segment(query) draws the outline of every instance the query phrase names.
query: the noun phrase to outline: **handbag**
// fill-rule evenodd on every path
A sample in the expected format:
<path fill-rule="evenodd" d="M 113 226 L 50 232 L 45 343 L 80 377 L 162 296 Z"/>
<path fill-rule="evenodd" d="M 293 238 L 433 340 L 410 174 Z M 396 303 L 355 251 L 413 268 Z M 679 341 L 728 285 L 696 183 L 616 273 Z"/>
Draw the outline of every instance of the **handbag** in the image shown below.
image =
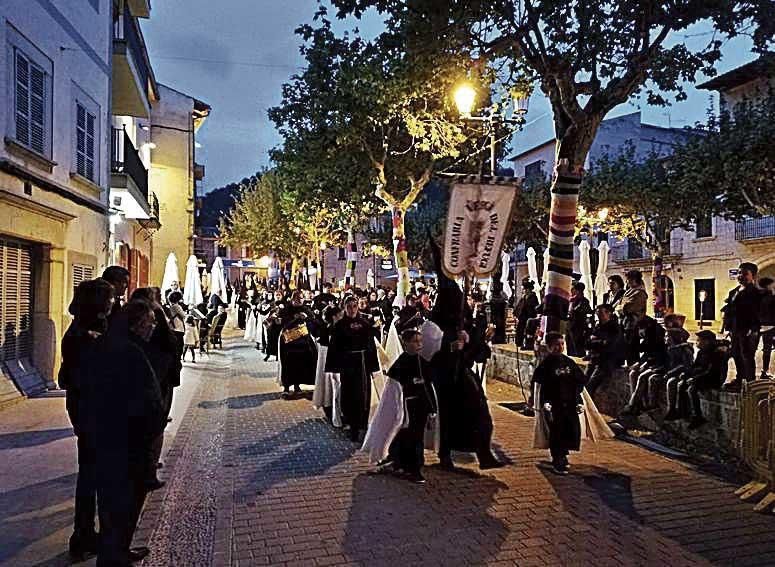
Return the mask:
<path fill-rule="evenodd" d="M 296 326 L 282 331 L 282 335 L 283 339 L 286 344 L 292 342 L 309 335 L 309 332 L 306 323 L 302 323 Z"/>

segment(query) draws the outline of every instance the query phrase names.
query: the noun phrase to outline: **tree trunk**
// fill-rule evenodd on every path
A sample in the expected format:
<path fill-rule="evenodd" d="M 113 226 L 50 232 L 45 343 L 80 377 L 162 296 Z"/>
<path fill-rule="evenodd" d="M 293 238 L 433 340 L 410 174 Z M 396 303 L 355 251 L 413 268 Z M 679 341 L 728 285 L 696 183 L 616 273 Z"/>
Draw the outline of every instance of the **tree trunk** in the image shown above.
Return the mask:
<path fill-rule="evenodd" d="M 405 305 L 405 299 L 411 290 L 411 286 L 409 276 L 409 265 L 407 249 L 407 245 L 405 237 L 405 208 L 398 206 L 394 206 L 392 210 L 392 232 L 395 262 L 398 277 L 397 281 L 396 298 L 396 304 L 401 306 Z"/>
<path fill-rule="evenodd" d="M 586 157 L 600 121 L 590 120 L 587 124 L 564 125 L 557 120 L 558 135 L 555 166 L 551 188 L 551 201 L 548 245 L 549 251 L 548 276 L 543 303 L 543 315 L 545 319 L 545 332 L 560 331 L 563 320 L 567 318 L 570 296 L 570 289 L 573 281 L 574 239 L 579 197 Z"/>
<path fill-rule="evenodd" d="M 355 285 L 355 269 L 357 261 L 357 247 L 354 236 L 354 233 L 352 229 L 347 229 L 347 249 L 346 264 L 344 280 L 344 286 L 345 290 L 349 289 Z"/>

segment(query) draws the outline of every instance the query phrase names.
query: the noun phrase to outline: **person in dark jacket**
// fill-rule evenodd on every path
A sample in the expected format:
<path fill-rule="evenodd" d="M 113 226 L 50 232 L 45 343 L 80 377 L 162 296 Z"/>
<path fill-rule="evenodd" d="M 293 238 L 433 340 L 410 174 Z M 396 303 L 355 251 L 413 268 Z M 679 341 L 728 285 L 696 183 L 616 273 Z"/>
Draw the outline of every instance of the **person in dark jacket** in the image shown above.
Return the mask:
<path fill-rule="evenodd" d="M 652 374 L 649 378 L 647 398 L 649 409 L 655 409 L 658 405 L 657 398 L 658 390 L 672 378 L 678 377 L 689 369 L 694 357 L 694 346 L 688 342 L 691 335 L 683 327 L 685 320 L 684 316 L 673 313 L 665 316 L 664 323 L 668 362 L 664 372 L 658 371 Z"/>
<path fill-rule="evenodd" d="M 494 280 L 492 286 L 492 296 L 487 306 L 489 313 L 489 323 L 494 324 L 494 332 L 491 342 L 493 344 L 502 344 L 506 343 L 506 310 L 508 302 L 503 290 L 503 284 L 498 280 Z"/>
<path fill-rule="evenodd" d="M 118 315 L 124 302 L 125 296 L 129 286 L 130 280 L 130 273 L 126 268 L 119 266 L 109 266 L 103 272 L 102 279 L 107 281 L 114 287 L 114 304 L 109 317 L 109 322 Z"/>
<path fill-rule="evenodd" d="M 586 355 L 586 346 L 590 331 L 589 324 L 589 318 L 593 314 L 591 306 L 588 299 L 584 296 L 585 284 L 581 282 L 575 282 L 571 288 L 571 296 L 568 317 L 568 327 L 565 340 L 567 347 L 567 352 L 568 356 L 583 357 Z"/>
<path fill-rule="evenodd" d="M 528 321 L 536 317 L 539 304 L 538 297 L 534 291 L 534 283 L 528 278 L 524 278 L 521 283 L 523 292 L 514 309 L 514 316 L 517 322 L 515 331 L 516 335 L 515 341 L 518 348 L 523 348 L 525 345 L 525 334 Z"/>
<path fill-rule="evenodd" d="M 628 402 L 621 412 L 622 415 L 639 415 L 643 410 L 649 382 L 651 377 L 666 372 L 668 364 L 668 353 L 665 338 L 665 331 L 654 318 L 647 315 L 641 319 L 637 325 L 639 340 L 638 350 L 640 357 L 637 363 L 630 368 L 629 376 L 631 396 Z"/>
<path fill-rule="evenodd" d="M 645 289 L 642 273 L 638 270 L 631 270 L 626 273 L 627 287 L 616 310 L 619 317 L 627 347 L 626 352 L 627 364 L 632 365 L 637 363 L 640 357 L 639 348 L 640 339 L 637 325 L 646 314 L 648 299 L 648 294 Z"/>
<path fill-rule="evenodd" d="M 95 530 L 95 519 L 97 498 L 96 440 L 92 430 L 82 426 L 80 408 L 83 386 L 83 366 L 85 359 L 91 356 L 97 344 L 107 330 L 107 320 L 113 306 L 115 288 L 103 278 L 80 282 L 68 311 L 75 317 L 62 339 L 61 350 L 62 361 L 58 377 L 59 386 L 66 391 L 66 408 L 77 439 L 78 470 L 76 484 L 74 526 L 73 533 L 69 541 L 69 550 L 72 560 L 83 561 L 87 555 L 97 553 L 97 534 Z"/>
<path fill-rule="evenodd" d="M 613 314 L 612 306 L 605 304 L 600 304 L 596 309 L 598 323 L 593 329 L 588 342 L 588 348 L 590 361 L 587 369 L 588 383 L 586 387 L 592 397 L 599 386 L 608 382 L 616 369 L 621 367 L 624 357 L 624 341 L 621 328 Z"/>
<path fill-rule="evenodd" d="M 180 385 L 180 379 L 182 368 L 181 360 L 177 356 L 177 344 L 176 339 L 168 324 L 167 319 L 161 304 L 161 292 L 159 288 L 139 288 L 132 293 L 131 300 L 140 300 L 145 301 L 153 308 L 156 325 L 149 341 L 143 344 L 144 350 L 152 366 L 159 385 L 164 407 L 165 421 L 169 416 L 171 409 L 174 389 Z M 163 446 L 163 431 L 152 442 L 147 471 L 147 488 L 152 491 L 163 487 L 165 483 L 159 480 L 157 476 L 157 471 L 159 460 Z"/>
<path fill-rule="evenodd" d="M 151 442 L 163 431 L 166 422 L 161 392 L 151 364 L 145 353 L 144 346 L 152 336 L 157 321 L 152 308 L 146 301 L 130 301 L 123 308 L 119 316 L 114 318 L 104 339 L 89 359 L 85 368 L 86 386 L 80 409 L 83 415 L 89 416 L 87 427 L 96 438 L 98 508 L 100 528 L 97 566 L 127 566 L 148 555 L 148 548 L 129 549 L 133 535 L 147 492 L 146 477 Z"/>
<path fill-rule="evenodd" d="M 720 389 L 726 377 L 728 356 L 725 350 L 720 347 L 715 334 L 709 330 L 704 330 L 697 333 L 698 343 L 698 351 L 695 360 L 687 372 L 668 382 L 669 404 L 669 410 L 665 420 L 679 419 L 685 416 L 690 418 L 689 428 L 696 429 L 707 422 L 702 413 L 699 393 L 714 390 Z M 681 401 L 687 395 L 689 399 L 691 408 L 685 408 Z"/>
<path fill-rule="evenodd" d="M 760 306 L 763 295 L 760 289 L 756 286 L 755 281 L 758 271 L 758 265 L 748 262 L 743 262 L 739 267 L 738 281 L 739 285 L 729 292 L 725 305 L 722 309 L 723 317 L 723 330 L 729 333 L 731 342 L 731 353 L 735 363 L 736 375 L 734 380 L 724 385 L 724 391 L 736 392 L 740 391 L 743 380 L 750 381 L 754 380 L 756 367 L 755 356 L 759 341 L 760 321 Z"/>
<path fill-rule="evenodd" d="M 559 474 L 568 474 L 568 451 L 579 451 L 581 441 L 581 428 L 579 413 L 582 402 L 581 393 L 588 379 L 576 363 L 569 357 L 563 354 L 563 336 L 559 333 L 551 332 L 546 334 L 545 341 L 549 353 L 536 368 L 532 381 L 540 386 L 539 393 L 538 406 L 549 425 L 549 444 L 554 470 Z"/>
<path fill-rule="evenodd" d="M 615 313 L 625 293 L 625 285 L 622 277 L 615 273 L 608 278 L 609 291 L 604 294 L 602 303 L 610 305 Z"/>
<path fill-rule="evenodd" d="M 775 280 L 768 277 L 764 277 L 759 280 L 759 286 L 762 290 L 761 308 L 760 312 L 762 351 L 762 368 L 760 379 L 772 379 L 772 375 L 769 372 L 773 348 L 775 344 Z"/>
<path fill-rule="evenodd" d="M 279 315 L 282 322 L 282 329 L 279 348 L 279 357 L 281 364 L 281 377 L 283 388 L 283 396 L 286 400 L 291 398 L 290 389 L 293 385 L 295 395 L 301 393 L 300 384 L 315 385 L 317 357 L 317 349 L 313 336 L 317 334 L 315 326 L 315 318 L 311 310 L 303 304 L 301 292 L 294 291 L 288 304 L 280 311 Z"/>

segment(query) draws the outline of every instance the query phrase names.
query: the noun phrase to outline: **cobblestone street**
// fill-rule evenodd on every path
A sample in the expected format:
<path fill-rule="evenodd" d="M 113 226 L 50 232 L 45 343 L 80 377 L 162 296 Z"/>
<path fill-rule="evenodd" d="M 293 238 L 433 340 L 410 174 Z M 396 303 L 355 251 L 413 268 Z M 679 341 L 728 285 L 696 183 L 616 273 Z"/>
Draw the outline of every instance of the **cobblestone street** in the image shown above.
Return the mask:
<path fill-rule="evenodd" d="M 581 454 L 573 455 L 571 475 L 560 478 L 542 467 L 546 452 L 531 450 L 532 421 L 498 404 L 519 399 L 518 391 L 499 383 L 489 384 L 497 451 L 511 463 L 505 468 L 481 474 L 473 461 L 457 456 L 462 468 L 453 474 L 435 467 L 436 457 L 426 452 L 428 484 L 420 487 L 392 477 L 370 475 L 367 459 L 338 431 L 331 429 L 306 399 L 282 401 L 275 381 L 276 363 L 263 363 L 255 349 L 229 341 L 225 349 L 186 370 L 162 475 L 169 483 L 149 498 L 135 542 L 153 549 L 144 565 L 411 565 L 415 564 L 462 565 L 775 565 L 775 516 L 755 513 L 734 496 L 735 483 L 620 440 L 588 445 Z M 19 444 L 6 432 L 2 437 L 2 524 L 0 556 L 7 565 L 65 565 L 74 478 L 66 417 L 56 413 L 57 427 L 38 421 Z M 14 484 L 13 463 L 36 462 L 42 472 L 46 455 L 58 460 L 59 474 L 37 486 Z M 5 411 L 16 415 L 31 400 Z M 47 431 L 61 432 L 49 439 Z"/>

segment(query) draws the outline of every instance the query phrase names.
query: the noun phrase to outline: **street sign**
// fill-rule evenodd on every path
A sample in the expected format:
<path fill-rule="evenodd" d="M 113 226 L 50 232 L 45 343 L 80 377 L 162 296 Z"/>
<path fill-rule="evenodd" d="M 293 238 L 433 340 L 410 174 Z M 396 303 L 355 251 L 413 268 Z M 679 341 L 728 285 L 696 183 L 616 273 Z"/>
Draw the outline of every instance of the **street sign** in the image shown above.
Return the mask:
<path fill-rule="evenodd" d="M 388 259 L 383 259 L 381 262 L 380 266 L 381 270 L 385 271 L 389 271 L 393 270 L 393 264 L 392 260 Z"/>
<path fill-rule="evenodd" d="M 728 269 L 729 275 L 729 279 L 732 280 L 736 280 L 740 272 L 739 268 Z"/>

